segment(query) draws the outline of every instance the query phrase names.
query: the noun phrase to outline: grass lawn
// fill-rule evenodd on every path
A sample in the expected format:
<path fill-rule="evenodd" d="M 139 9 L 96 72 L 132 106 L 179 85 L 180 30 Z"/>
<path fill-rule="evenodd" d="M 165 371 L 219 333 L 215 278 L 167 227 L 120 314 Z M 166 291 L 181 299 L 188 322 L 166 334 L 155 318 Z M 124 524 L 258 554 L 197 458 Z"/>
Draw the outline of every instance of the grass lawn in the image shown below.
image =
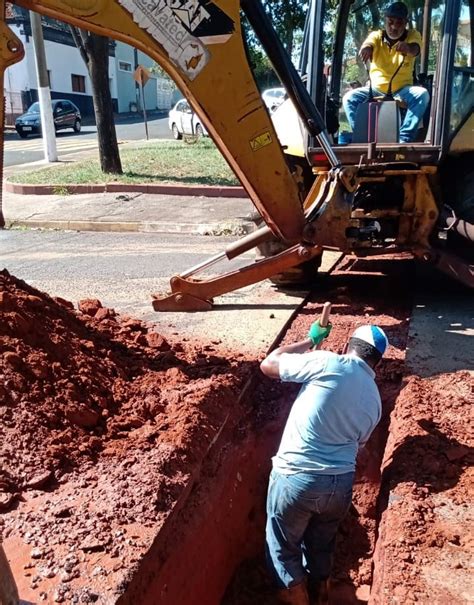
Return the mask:
<path fill-rule="evenodd" d="M 58 166 L 53 166 L 33 171 L 19 173 L 11 176 L 8 181 L 29 184 L 67 185 L 74 184 L 96 184 L 113 182 L 124 183 L 153 183 L 211 185 L 227 186 L 240 184 L 213 142 L 208 139 L 202 139 L 196 142 L 172 141 L 159 141 L 135 147 L 128 146 L 120 150 L 123 172 L 122 176 L 101 173 L 98 159 L 89 159 L 77 162 L 65 162 Z"/>

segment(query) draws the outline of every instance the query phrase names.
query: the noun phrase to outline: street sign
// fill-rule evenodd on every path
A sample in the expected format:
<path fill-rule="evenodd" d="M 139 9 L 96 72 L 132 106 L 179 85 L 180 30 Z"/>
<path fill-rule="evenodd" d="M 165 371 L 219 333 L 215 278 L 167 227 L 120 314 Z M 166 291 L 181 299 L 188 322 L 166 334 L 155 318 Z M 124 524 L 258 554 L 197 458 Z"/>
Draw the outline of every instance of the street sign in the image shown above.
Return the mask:
<path fill-rule="evenodd" d="M 139 86 L 143 112 L 145 128 L 146 138 L 148 141 L 149 137 L 147 119 L 145 104 L 145 100 L 144 87 L 150 78 L 151 76 L 150 72 L 145 68 L 141 65 L 138 65 L 133 75 L 135 80 Z"/>
<path fill-rule="evenodd" d="M 136 82 L 137 82 L 143 86 L 147 83 L 151 76 L 150 72 L 147 69 L 140 65 L 138 65 L 133 75 L 134 78 Z"/>

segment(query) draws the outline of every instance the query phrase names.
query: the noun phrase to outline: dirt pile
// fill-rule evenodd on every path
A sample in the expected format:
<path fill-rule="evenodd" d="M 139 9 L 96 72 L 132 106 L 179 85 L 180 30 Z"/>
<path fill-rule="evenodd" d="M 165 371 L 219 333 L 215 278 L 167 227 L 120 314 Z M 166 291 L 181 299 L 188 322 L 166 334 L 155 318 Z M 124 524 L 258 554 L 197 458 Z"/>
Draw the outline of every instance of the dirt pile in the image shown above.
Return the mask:
<path fill-rule="evenodd" d="M 381 421 L 368 443 L 368 450 L 358 461 L 352 508 L 341 526 L 337 541 L 331 587 L 330 604 L 408 605 L 431 603 L 463 604 L 471 601 L 474 588 L 472 577 L 472 532 L 473 516 L 470 504 L 473 487 L 472 406 L 474 402 L 473 372 L 466 370 L 466 348 L 442 350 L 447 336 L 440 330 L 440 339 L 432 342 L 435 355 L 424 346 L 420 355 L 415 333 L 409 334 L 413 286 L 413 263 L 400 260 L 392 267 L 389 260 L 371 261 L 346 259 L 331 277 L 331 289 L 315 292 L 310 301 L 290 326 L 284 342 L 291 343 L 304 337 L 312 320 L 326 300 L 334 301 L 330 317 L 334 328 L 322 347 L 340 352 L 353 329 L 365 322 L 378 324 L 386 331 L 391 345 L 377 372 L 377 383 L 381 392 L 383 412 Z M 261 556 L 244 562 L 226 591 L 225 605 L 275 605 L 274 590 L 266 573 L 264 560 Z M 296 393 L 286 385 L 280 385 L 280 398 L 269 399 L 263 390 L 259 407 L 261 415 L 269 417 L 270 411 L 281 414 L 281 426 Z M 449 355 L 458 360 L 459 371 L 443 373 L 438 355 Z M 463 325 L 461 320 L 454 324 L 451 317 L 442 324 L 449 330 Z M 420 360 L 417 374 L 409 354 Z M 404 358 L 408 346 L 408 361 Z"/>
<path fill-rule="evenodd" d="M 69 302 L 50 298 L 3 272 L 0 276 L 0 504 L 5 546 L 24 600 L 41 603 L 162 603 L 169 605 L 218 602 L 238 560 L 248 557 L 229 586 L 223 602 L 229 605 L 275 605 L 274 592 L 263 563 L 265 493 L 271 457 L 277 447 L 286 416 L 299 387 L 256 378 L 236 403 L 249 376 L 255 376 L 256 362 L 235 352 L 223 353 L 222 342 L 193 346 L 187 339 L 166 341 L 155 328 L 131 318 L 121 317 L 95 300 L 82 301 L 77 312 Z M 377 323 L 387 332 L 391 346 L 376 375 L 383 402 L 383 418 L 370 440 L 367 454 L 358 461 L 353 508 L 341 528 L 336 551 L 331 601 L 340 605 L 365 602 L 398 605 L 420 602 L 461 603 L 469 601 L 468 552 L 473 543 L 465 528 L 473 521 L 466 502 L 472 486 L 472 449 L 467 439 L 469 406 L 473 402 L 472 375 L 466 371 L 418 376 L 405 361 L 411 305 L 413 263 L 399 259 L 394 268 L 389 260 L 357 260 L 352 267 L 343 265 L 312 297 L 292 323 L 285 337 L 286 344 L 303 338 L 325 301 L 331 299 L 333 331 L 323 347 L 340 352 L 352 330 L 363 323 Z"/>
<path fill-rule="evenodd" d="M 474 402 L 473 377 L 467 370 L 428 378 L 409 376 L 399 396 L 391 421 L 391 431 L 384 458 L 383 473 L 386 507 L 382 514 L 378 545 L 374 559 L 375 571 L 373 594 L 380 596 L 376 602 L 399 604 L 431 601 L 438 603 L 467 603 L 472 597 L 474 586 L 470 572 L 474 540 L 468 529 L 474 523 L 470 502 L 474 481 L 472 470 L 474 459 L 470 411 Z"/>
<path fill-rule="evenodd" d="M 341 354 L 350 335 L 358 326 L 369 323 L 381 326 L 388 335 L 390 346 L 383 362 L 377 371 L 376 381 L 382 397 L 382 420 L 372 435 L 363 457 L 359 457 L 353 494 L 353 505 L 339 531 L 332 575 L 332 603 L 350 605 L 367 601 L 372 581 L 372 559 L 377 537 L 378 509 L 381 475 L 380 468 L 386 443 L 389 419 L 402 385 L 405 354 L 412 300 L 408 291 L 400 283 L 411 274 L 413 267 L 411 261 L 399 261 L 399 265 L 381 260 L 378 264 L 372 263 L 371 268 L 376 273 L 365 272 L 366 266 L 357 265 L 357 275 L 344 272 L 345 265 L 331 276 L 331 288 L 324 284 L 320 291 L 315 291 L 306 305 L 294 319 L 284 339 L 284 343 L 288 344 L 305 338 L 312 322 L 318 316 L 325 301 L 332 301 L 331 320 L 333 327 L 329 337 L 321 347 Z M 264 559 L 243 562 L 229 587 L 224 601 L 225 605 L 275 605 L 274 589 L 266 573 Z M 274 384 L 273 399 L 269 399 L 267 387 L 262 388 L 259 410 L 264 420 L 278 413 L 278 429 L 280 433 L 298 390 L 298 385 Z M 387 290 L 393 294 L 388 298 Z"/>
<path fill-rule="evenodd" d="M 235 402 L 235 397 L 255 366 L 235 352 L 229 359 L 216 355 L 212 344 L 196 347 L 183 341 L 167 342 L 154 328 L 140 321 L 118 315 L 95 300 L 80 301 L 78 312 L 69 302 L 43 294 L 5 272 L 0 272 L 0 507 L 5 548 L 14 561 L 17 581 L 23 586 L 23 597 L 50 602 L 109 602 L 106 595 L 123 589 L 133 565 L 153 539 L 154 533 L 199 473 L 199 464 Z M 87 587 L 81 577 L 89 580 Z"/>

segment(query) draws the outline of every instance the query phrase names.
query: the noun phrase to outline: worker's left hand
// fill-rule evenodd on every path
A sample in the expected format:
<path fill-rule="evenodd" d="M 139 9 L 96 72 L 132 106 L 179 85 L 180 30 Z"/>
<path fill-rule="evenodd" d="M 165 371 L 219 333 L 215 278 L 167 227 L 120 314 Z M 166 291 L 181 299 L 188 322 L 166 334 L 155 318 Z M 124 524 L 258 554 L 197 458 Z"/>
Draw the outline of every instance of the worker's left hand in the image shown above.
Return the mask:
<path fill-rule="evenodd" d="M 328 322 L 327 326 L 321 326 L 319 320 L 316 320 L 311 326 L 308 333 L 308 336 L 314 346 L 319 345 L 329 334 L 332 328 L 332 324 Z"/>

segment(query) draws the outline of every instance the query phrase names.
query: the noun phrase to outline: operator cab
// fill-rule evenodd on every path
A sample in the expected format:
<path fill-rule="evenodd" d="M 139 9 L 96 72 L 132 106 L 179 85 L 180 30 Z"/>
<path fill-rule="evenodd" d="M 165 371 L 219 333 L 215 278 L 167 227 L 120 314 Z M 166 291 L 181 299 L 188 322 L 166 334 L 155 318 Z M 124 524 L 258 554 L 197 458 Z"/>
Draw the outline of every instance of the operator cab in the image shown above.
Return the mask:
<path fill-rule="evenodd" d="M 383 129 L 390 134 L 377 140 L 373 137 L 376 156 L 386 162 L 401 160 L 428 165 L 438 164 L 443 154 L 459 145 L 473 150 L 472 129 L 474 93 L 473 40 L 472 35 L 474 4 L 472 0 L 445 0 L 434 2 L 430 0 L 416 0 L 410 3 L 409 26 L 422 34 L 422 49 L 416 60 L 413 81 L 415 85 L 424 87 L 429 93 L 429 104 L 421 121 L 415 141 L 407 144 L 399 143 L 396 136 L 399 126 L 396 120 L 403 120 L 403 105 L 380 116 Z M 341 101 L 346 91 L 368 84 L 367 70 L 359 56 L 359 50 L 370 31 L 384 28 L 384 13 L 390 3 L 372 0 L 343 0 L 337 9 L 333 9 L 323 0 L 312 0 L 309 8 L 300 62 L 300 72 L 306 81 L 309 93 L 326 121 L 328 132 L 343 164 L 358 163 L 362 155 L 367 154 L 369 141 L 356 143 L 352 139 L 362 140 L 352 133 Z M 289 122 L 291 110 L 288 101 L 274 113 L 273 120 L 281 141 L 290 155 L 305 155 L 313 166 L 324 165 L 328 161 L 313 137 L 308 137 L 293 113 L 293 124 Z"/>

